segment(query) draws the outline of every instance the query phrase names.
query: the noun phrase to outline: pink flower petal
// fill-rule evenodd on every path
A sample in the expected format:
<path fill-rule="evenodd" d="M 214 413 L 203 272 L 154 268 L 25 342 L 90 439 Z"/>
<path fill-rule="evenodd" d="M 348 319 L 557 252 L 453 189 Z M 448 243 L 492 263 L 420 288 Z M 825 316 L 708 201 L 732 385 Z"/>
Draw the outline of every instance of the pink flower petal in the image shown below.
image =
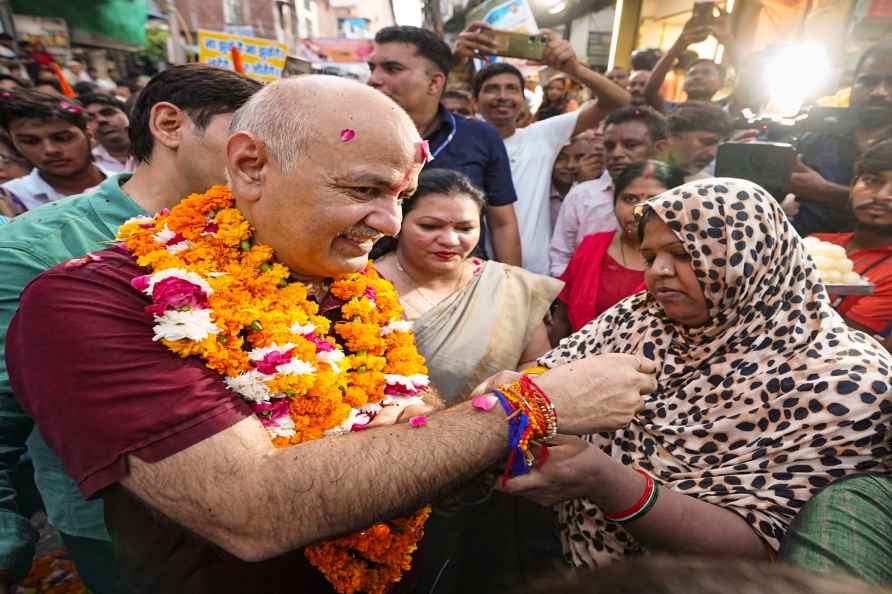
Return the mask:
<path fill-rule="evenodd" d="M 347 127 L 340 132 L 340 140 L 343 142 L 348 142 L 354 139 L 356 135 L 356 131 Z"/>
<path fill-rule="evenodd" d="M 289 350 L 285 352 L 272 352 L 267 354 L 262 360 L 253 362 L 256 369 L 262 373 L 269 375 L 275 374 L 279 365 L 283 365 L 289 363 L 292 359 L 293 350 Z"/>
<path fill-rule="evenodd" d="M 493 409 L 498 402 L 498 398 L 491 394 L 483 394 L 485 395 L 480 395 L 472 399 L 472 406 L 478 410 L 489 411 Z"/>
<path fill-rule="evenodd" d="M 148 275 L 143 275 L 131 279 L 131 286 L 136 289 L 142 291 L 146 290 L 149 286 L 150 276 Z"/>
<path fill-rule="evenodd" d="M 360 423 L 354 423 L 351 427 L 351 431 L 356 432 L 364 430 L 368 428 L 369 424 L 369 423 L 362 424 Z"/>
<path fill-rule="evenodd" d="M 433 157 L 427 140 L 424 140 L 419 143 L 420 155 L 420 161 L 425 164 L 433 160 Z"/>
<path fill-rule="evenodd" d="M 428 421 L 427 417 L 423 415 L 415 416 L 409 419 L 409 424 L 414 427 L 421 427 L 427 425 Z"/>

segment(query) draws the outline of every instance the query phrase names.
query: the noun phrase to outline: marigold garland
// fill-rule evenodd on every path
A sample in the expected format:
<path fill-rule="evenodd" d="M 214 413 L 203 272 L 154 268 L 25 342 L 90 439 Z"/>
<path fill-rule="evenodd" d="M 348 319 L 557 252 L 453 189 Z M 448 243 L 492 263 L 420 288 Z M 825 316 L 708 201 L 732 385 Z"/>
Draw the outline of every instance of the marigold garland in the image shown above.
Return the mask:
<path fill-rule="evenodd" d="M 384 405 L 420 402 L 419 393 L 429 385 L 424 358 L 417 352 L 410 322 L 404 321 L 396 290 L 369 265 L 364 271 L 333 280 L 329 294 L 338 300 L 341 318 L 334 324 L 321 314 L 304 284 L 291 280 L 291 270 L 274 260 L 270 247 L 252 243 L 252 227 L 235 207 L 229 188 L 219 185 L 202 194 L 192 194 L 171 210 L 165 210 L 154 217 L 137 217 L 124 223 L 117 234 L 124 247 L 150 274 L 133 279 L 133 286 L 153 299 L 146 309 L 154 318 L 155 339 L 182 357 L 199 356 L 209 368 L 223 375 L 228 386 L 249 403 L 277 447 L 287 447 L 331 434 L 364 428 Z M 412 516 L 374 525 L 358 533 L 312 545 L 305 550 L 306 556 L 340 593 L 366 592 L 380 594 L 408 570 L 430 510 L 426 507 Z"/>

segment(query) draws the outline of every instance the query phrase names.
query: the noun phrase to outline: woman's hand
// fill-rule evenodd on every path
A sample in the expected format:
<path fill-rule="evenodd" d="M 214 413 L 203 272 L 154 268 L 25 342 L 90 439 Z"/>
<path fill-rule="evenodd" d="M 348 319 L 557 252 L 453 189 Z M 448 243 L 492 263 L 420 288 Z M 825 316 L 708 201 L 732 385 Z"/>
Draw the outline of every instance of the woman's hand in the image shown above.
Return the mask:
<path fill-rule="evenodd" d="M 599 452 L 591 444 L 577 437 L 562 435 L 557 435 L 550 441 L 548 458 L 544 464 L 534 466 L 530 473 L 510 479 L 501 490 L 507 493 L 521 496 L 543 506 L 549 506 L 568 500 L 588 497 L 594 486 Z M 541 453 L 537 452 L 537 459 L 541 459 Z"/>

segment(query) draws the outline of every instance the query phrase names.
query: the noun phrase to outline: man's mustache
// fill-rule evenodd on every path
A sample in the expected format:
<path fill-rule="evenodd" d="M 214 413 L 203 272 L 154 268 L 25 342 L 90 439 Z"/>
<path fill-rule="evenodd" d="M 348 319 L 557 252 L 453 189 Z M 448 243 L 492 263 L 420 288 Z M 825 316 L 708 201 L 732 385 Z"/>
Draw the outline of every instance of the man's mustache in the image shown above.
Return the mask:
<path fill-rule="evenodd" d="M 875 207 L 880 208 L 888 212 L 892 213 L 892 202 L 878 201 L 872 201 L 860 205 L 854 208 L 857 210 L 862 210 L 871 208 Z"/>

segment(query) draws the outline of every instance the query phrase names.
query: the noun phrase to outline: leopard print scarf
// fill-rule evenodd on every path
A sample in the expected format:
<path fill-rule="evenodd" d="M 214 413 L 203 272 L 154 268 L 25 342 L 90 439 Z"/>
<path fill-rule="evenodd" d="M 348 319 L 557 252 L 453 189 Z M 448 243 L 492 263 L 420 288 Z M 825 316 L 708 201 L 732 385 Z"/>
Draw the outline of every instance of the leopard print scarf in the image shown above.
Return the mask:
<path fill-rule="evenodd" d="M 659 387 L 630 425 L 612 434 L 587 436 L 618 462 L 648 470 L 663 486 L 739 513 L 772 549 L 777 550 L 792 517 L 819 488 L 849 473 L 884 469 L 890 458 L 888 427 L 892 418 L 892 358 L 877 342 L 863 333 L 850 329 L 834 310 L 801 241 L 774 199 L 758 186 L 738 179 L 710 179 L 687 184 L 653 198 L 647 203 L 683 243 L 705 295 L 711 321 L 693 330 L 673 322 L 647 292 L 626 299 L 562 342 L 540 362 L 549 367 L 592 355 L 614 352 L 644 355 L 657 363 Z M 573 500 L 558 507 L 565 550 L 575 565 L 598 566 L 643 549 L 627 531 L 604 518 L 602 511 L 588 500 Z"/>

